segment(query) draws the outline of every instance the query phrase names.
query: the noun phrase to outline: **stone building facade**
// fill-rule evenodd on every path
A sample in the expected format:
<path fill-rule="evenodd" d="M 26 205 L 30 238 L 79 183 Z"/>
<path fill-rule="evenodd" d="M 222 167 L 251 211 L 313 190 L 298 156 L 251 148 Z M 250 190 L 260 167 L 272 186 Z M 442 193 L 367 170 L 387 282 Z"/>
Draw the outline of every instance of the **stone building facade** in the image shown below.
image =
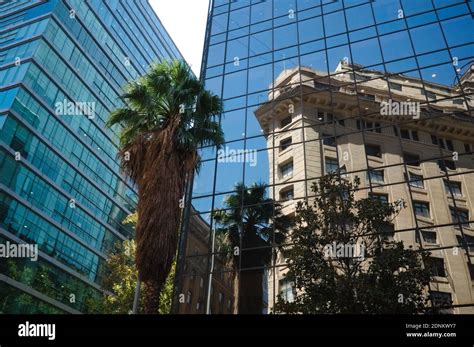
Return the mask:
<path fill-rule="evenodd" d="M 474 226 L 472 222 L 474 210 L 474 163 L 472 152 L 474 145 L 474 122 L 468 110 L 474 105 L 472 99 L 461 96 L 472 88 L 473 66 L 462 76 L 460 86 L 449 87 L 398 74 L 390 75 L 341 61 L 334 73 L 329 75 L 303 66 L 284 70 L 274 82 L 274 90 L 268 94 L 268 102 L 258 108 L 255 114 L 266 136 L 270 164 L 269 181 L 275 186 L 273 198 L 283 203 L 283 214 L 294 215 L 296 201 L 311 197 L 311 182 L 329 172 L 338 170 L 347 180 L 359 176 L 361 180 L 360 198 L 373 194 L 392 202 L 402 198 L 408 204 L 394 221 L 393 230 L 388 230 L 395 240 L 403 241 L 405 245 L 430 249 L 435 264 L 433 281 L 430 286 L 433 299 L 436 303 L 451 303 L 454 307 L 448 311 L 458 313 L 473 313 L 474 292 L 472 285 L 473 276 Z M 269 290 L 288 298 L 295 295 L 290 283 L 285 282 L 285 260 L 280 257 L 273 272 L 269 272 Z M 269 308 L 275 303 L 269 298 Z"/>

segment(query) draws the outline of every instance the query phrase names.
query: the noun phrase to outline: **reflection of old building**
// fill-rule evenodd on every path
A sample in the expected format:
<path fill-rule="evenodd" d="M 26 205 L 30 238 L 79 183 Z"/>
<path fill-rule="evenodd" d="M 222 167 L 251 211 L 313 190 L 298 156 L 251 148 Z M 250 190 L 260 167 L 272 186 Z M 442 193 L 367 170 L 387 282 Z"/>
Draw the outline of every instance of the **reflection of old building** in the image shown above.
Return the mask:
<path fill-rule="evenodd" d="M 189 236 L 187 240 L 185 271 L 184 281 L 183 286 L 184 302 L 179 305 L 179 314 L 202 314 L 206 313 L 206 302 L 208 286 L 209 273 L 208 262 L 210 257 L 207 256 L 209 248 L 209 224 L 196 214 L 192 214 L 189 226 Z M 211 314 L 228 314 L 234 312 L 234 301 L 233 272 L 226 271 L 226 259 L 221 256 L 217 255 L 214 258 L 214 269 L 212 277 L 210 308 Z"/>
<path fill-rule="evenodd" d="M 285 215 L 294 213 L 294 200 L 306 197 L 311 194 L 310 185 L 313 180 L 328 172 L 339 170 L 347 178 L 360 176 L 362 190 L 360 197 L 370 194 L 392 202 L 400 198 L 409 203 L 396 219 L 390 234 L 407 245 L 414 245 L 432 249 L 434 279 L 431 285 L 432 296 L 436 302 L 453 302 L 455 313 L 474 313 L 473 307 L 461 307 L 472 303 L 474 299 L 472 284 L 474 273 L 469 256 L 474 250 L 469 244 L 474 242 L 474 224 L 470 223 L 474 212 L 474 163 L 472 153 L 474 142 L 474 123 L 468 111 L 474 104 L 469 98 L 464 98 L 461 89 L 472 90 L 473 67 L 461 78 L 461 86 L 449 87 L 402 75 L 389 75 L 341 62 L 334 73 L 330 76 L 306 67 L 283 70 L 274 83 L 275 91 L 269 94 L 269 101 L 258 108 L 256 116 L 266 135 L 269 150 L 270 184 L 275 184 L 275 200 L 283 201 Z M 284 280 L 285 268 L 276 266 L 275 278 L 269 277 L 270 293 L 281 294 L 289 299 L 294 295 L 291 285 Z M 273 297 L 269 297 L 269 306 L 273 306 Z M 284 264 L 284 259 L 280 259 L 278 265 Z"/>

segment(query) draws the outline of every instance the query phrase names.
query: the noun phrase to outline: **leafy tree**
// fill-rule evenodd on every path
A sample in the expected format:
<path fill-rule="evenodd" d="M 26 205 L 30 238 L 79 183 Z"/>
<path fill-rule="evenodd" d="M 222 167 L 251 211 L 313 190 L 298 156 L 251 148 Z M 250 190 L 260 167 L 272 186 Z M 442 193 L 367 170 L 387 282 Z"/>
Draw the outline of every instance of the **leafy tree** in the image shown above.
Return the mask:
<path fill-rule="evenodd" d="M 198 146 L 219 145 L 223 142 L 223 133 L 216 119 L 223 109 L 220 99 L 204 89 L 203 85 L 193 74 L 187 65 L 181 61 L 169 62 L 165 61 L 153 65 L 147 74 L 128 84 L 122 97 L 127 105 L 115 111 L 111 114 L 107 123 L 109 127 L 121 125 L 119 154 L 124 171 L 138 187 L 138 220 L 136 228 L 136 263 L 141 279 L 145 284 L 145 313 L 157 313 L 160 306 L 160 293 L 171 269 L 176 252 L 180 217 L 179 200 L 183 197 L 185 182 L 199 165 L 200 161 L 197 151 Z"/>
<path fill-rule="evenodd" d="M 261 313 L 263 301 L 263 268 L 271 263 L 273 247 L 281 245 L 285 238 L 285 233 L 290 225 L 290 219 L 280 213 L 280 205 L 266 196 L 266 185 L 262 183 L 255 183 L 250 186 L 245 186 L 242 182 L 234 186 L 235 193 L 227 196 L 224 203 L 225 208 L 216 210 L 212 216 L 218 226 L 216 230 L 216 235 L 225 235 L 232 248 L 233 259 L 232 263 L 236 276 L 234 283 L 238 286 L 235 295 L 239 313 Z"/>
<path fill-rule="evenodd" d="M 128 314 L 132 311 L 136 285 L 138 278 L 138 272 L 136 268 L 135 261 L 136 246 L 134 240 L 126 240 L 117 245 L 117 251 L 110 255 L 107 260 L 108 275 L 104 282 L 104 286 L 111 289 L 112 295 L 104 295 L 102 306 L 103 313 L 116 314 Z M 161 293 L 159 309 L 157 313 L 164 314 L 170 313 L 175 267 L 175 263 L 173 263 L 172 268 L 163 288 Z M 139 312 L 144 314 L 144 303 L 145 295 L 142 289 L 141 294 Z"/>
<path fill-rule="evenodd" d="M 138 271 L 135 264 L 136 248 L 135 240 L 127 240 L 117 243 L 116 251 L 109 255 L 106 262 L 106 274 L 103 285 L 111 291 L 111 295 L 105 294 L 102 299 L 98 300 L 90 296 L 86 297 L 86 302 L 87 306 L 94 307 L 94 310 L 109 314 L 128 314 L 132 312 L 136 285 L 138 278 Z M 175 274 L 175 261 L 160 294 L 160 307 L 156 313 L 165 314 L 169 314 L 171 310 L 171 303 L 173 287 L 173 282 Z M 135 213 L 128 216 L 122 223 L 136 225 L 137 219 L 137 214 Z M 139 312 L 144 314 L 145 291 L 141 290 Z"/>
<path fill-rule="evenodd" d="M 36 271 L 32 285 L 35 289 L 51 297 L 56 297 L 57 295 L 54 283 L 50 275 L 50 269 L 43 265 Z"/>
<path fill-rule="evenodd" d="M 339 179 L 336 173 L 320 178 L 318 183 L 313 184 L 312 189 L 316 197 L 310 202 L 298 203 L 296 210 L 296 225 L 290 236 L 290 245 L 285 250 L 289 269 L 286 279 L 294 284 L 297 296 L 290 302 L 280 295 L 273 311 L 280 313 L 302 313 L 306 314 L 325 313 L 424 313 L 427 306 L 426 288 L 430 280 L 430 270 L 423 265 L 429 253 L 404 248 L 402 242 L 390 241 L 384 230 L 405 206 L 404 202 L 400 200 L 394 203 L 385 202 L 375 198 L 355 199 L 355 194 L 359 189 L 360 180 L 357 176 L 353 183 Z M 345 254 L 338 245 L 363 245 L 360 254 Z"/>
<path fill-rule="evenodd" d="M 134 255 L 136 251 L 136 246 L 134 240 L 126 240 L 118 244 L 117 251 L 109 255 L 107 259 L 107 275 L 104 281 L 104 287 L 109 288 L 113 295 L 104 295 L 103 307 L 104 313 L 126 314 L 131 313 L 133 306 L 135 289 L 138 278 L 138 273 L 135 266 Z M 141 300 L 143 300 L 143 291 L 142 294 Z M 144 306 L 140 305 L 141 309 Z"/>

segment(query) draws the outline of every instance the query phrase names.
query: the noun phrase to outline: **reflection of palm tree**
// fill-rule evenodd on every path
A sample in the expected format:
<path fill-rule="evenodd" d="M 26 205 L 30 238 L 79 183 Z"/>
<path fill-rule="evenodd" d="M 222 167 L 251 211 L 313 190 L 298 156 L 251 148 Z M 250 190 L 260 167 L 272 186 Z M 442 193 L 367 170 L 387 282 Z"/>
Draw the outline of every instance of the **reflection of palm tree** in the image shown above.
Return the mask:
<path fill-rule="evenodd" d="M 241 183 L 237 183 L 234 188 L 236 193 L 227 196 L 224 203 L 226 208 L 214 211 L 213 218 L 220 227 L 215 230 L 217 235 L 225 233 L 233 250 L 233 264 L 234 270 L 241 269 L 241 271 L 236 271 L 236 277 L 235 282 L 237 286 L 236 300 L 238 300 L 237 308 L 239 313 L 262 313 L 263 303 L 263 285 L 264 267 L 271 263 L 273 246 L 278 246 L 282 244 L 290 224 L 289 218 L 280 213 L 280 205 L 274 202 L 274 200 L 266 197 L 266 189 L 264 184 L 255 183 L 248 187 Z"/>

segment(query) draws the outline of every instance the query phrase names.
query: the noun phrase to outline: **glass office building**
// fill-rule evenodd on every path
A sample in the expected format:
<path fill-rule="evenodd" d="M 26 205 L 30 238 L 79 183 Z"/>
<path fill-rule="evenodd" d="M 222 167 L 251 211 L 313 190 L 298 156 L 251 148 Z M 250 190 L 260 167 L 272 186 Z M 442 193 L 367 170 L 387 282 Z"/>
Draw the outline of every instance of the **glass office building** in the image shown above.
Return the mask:
<path fill-rule="evenodd" d="M 127 81 L 145 73 L 150 63 L 162 59 L 181 59 L 180 53 L 146 0 L 123 1 L 81 0 L 21 1 L 1 1 L 0 11 L 0 244 L 5 245 L 18 244 L 38 246 L 38 259 L 16 257 L 2 258 L 0 264 L 0 313 L 63 313 L 94 312 L 89 302 L 106 290 L 103 285 L 105 258 L 116 242 L 132 236 L 132 229 L 121 222 L 134 208 L 137 197 L 133 185 L 121 175 L 117 158 L 117 129 L 107 129 L 104 125 L 110 111 L 123 105 L 120 99 L 121 89 Z"/>
<path fill-rule="evenodd" d="M 431 305 L 443 305 L 443 312 L 474 313 L 473 267 L 474 231 L 474 116 L 473 112 L 474 2 L 461 0 L 340 0 L 213 0 L 210 6 L 203 58 L 202 75 L 207 87 L 224 100 L 224 111 L 221 120 L 226 142 L 221 150 L 202 148 L 203 163 L 199 173 L 194 177 L 191 219 L 206 221 L 206 230 L 199 228 L 199 234 L 205 235 L 208 248 L 200 252 L 187 252 L 184 277 L 204 280 L 208 288 L 194 296 L 189 287 L 181 290 L 191 298 L 181 305 L 189 305 L 194 312 L 221 313 L 221 306 L 230 307 L 233 313 L 271 313 L 278 296 L 291 302 L 299 294 L 286 278 L 286 259 L 280 251 L 276 232 L 271 232 L 273 205 L 279 203 L 281 215 L 292 217 L 295 213 L 295 203 L 314 197 L 310 184 L 329 172 L 335 172 L 351 181 L 356 175 L 362 180 L 358 198 L 373 196 L 392 203 L 402 198 L 407 204 L 388 229 L 390 237 L 416 249 L 431 250 L 432 278 L 429 288 Z M 223 292 L 208 279 L 232 275 L 234 291 Z M 410 105 L 408 112 L 384 112 L 383 105 Z M 214 217 L 223 214 L 229 218 Z M 198 232 L 191 227 L 189 233 Z"/>

